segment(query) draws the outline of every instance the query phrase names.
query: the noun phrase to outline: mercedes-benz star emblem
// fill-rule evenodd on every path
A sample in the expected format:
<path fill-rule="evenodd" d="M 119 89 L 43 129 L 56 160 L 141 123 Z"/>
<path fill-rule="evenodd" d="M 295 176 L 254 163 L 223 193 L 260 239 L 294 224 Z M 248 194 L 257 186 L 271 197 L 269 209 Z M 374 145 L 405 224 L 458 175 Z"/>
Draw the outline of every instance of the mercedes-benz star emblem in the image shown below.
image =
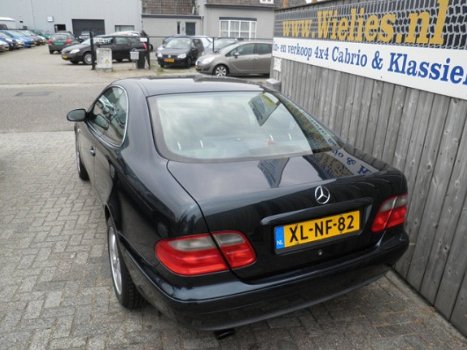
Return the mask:
<path fill-rule="evenodd" d="M 331 196 L 329 191 L 326 187 L 322 186 L 318 186 L 315 190 L 315 197 L 317 202 L 322 205 L 325 204 L 329 202 Z"/>

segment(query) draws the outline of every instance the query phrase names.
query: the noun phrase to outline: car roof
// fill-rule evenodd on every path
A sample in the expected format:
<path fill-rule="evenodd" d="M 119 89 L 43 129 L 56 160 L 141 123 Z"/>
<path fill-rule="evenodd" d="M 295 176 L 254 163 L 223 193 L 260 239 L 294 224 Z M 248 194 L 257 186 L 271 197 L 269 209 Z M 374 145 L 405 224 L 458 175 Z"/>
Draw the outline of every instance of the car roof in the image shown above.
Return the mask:
<path fill-rule="evenodd" d="M 103 35 L 99 35 L 95 37 L 104 38 L 111 38 L 118 37 L 129 38 L 133 38 L 140 39 L 136 36 L 134 36 L 122 34 L 105 34 Z"/>
<path fill-rule="evenodd" d="M 73 35 L 67 32 L 55 32 L 57 33 L 52 33 L 51 36 L 60 36 L 58 35 L 62 36 L 64 35 L 66 36 L 73 37 Z"/>
<path fill-rule="evenodd" d="M 139 78 L 130 78 L 121 80 L 114 82 L 114 85 L 120 85 L 124 87 L 130 85 L 138 85 L 147 97 L 156 95 L 185 93 L 208 92 L 237 91 L 264 91 L 264 88 L 257 84 L 246 82 L 243 80 L 231 78 L 224 78 L 197 76 L 172 77 L 156 78 L 151 77 Z"/>
<path fill-rule="evenodd" d="M 254 40 L 239 40 L 238 43 L 239 44 L 256 43 L 259 43 L 272 44 L 272 40 L 264 40 L 256 39 Z"/>

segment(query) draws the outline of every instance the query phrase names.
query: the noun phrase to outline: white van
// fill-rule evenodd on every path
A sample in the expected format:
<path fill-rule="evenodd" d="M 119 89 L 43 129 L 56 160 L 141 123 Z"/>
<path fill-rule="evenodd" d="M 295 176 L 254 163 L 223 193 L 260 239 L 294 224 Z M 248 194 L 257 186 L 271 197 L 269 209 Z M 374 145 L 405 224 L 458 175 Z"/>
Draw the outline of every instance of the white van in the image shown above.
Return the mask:
<path fill-rule="evenodd" d="M 6 17 L 0 17 L 0 29 L 20 29 L 22 28 L 19 22 L 19 21 L 16 20 L 12 18 Z"/>

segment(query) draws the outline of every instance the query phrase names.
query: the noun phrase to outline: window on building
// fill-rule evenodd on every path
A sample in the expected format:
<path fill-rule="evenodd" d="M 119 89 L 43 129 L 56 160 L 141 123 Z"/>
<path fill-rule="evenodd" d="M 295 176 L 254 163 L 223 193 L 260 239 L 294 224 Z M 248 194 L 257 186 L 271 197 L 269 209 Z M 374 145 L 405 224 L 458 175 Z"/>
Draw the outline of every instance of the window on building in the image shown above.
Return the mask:
<path fill-rule="evenodd" d="M 195 35 L 196 33 L 196 23 L 194 22 L 186 22 L 185 25 L 185 34 L 188 35 Z"/>
<path fill-rule="evenodd" d="M 115 25 L 115 30 L 116 32 L 125 31 L 134 31 L 135 29 L 134 25 Z"/>
<path fill-rule="evenodd" d="M 220 19 L 220 37 L 229 37 L 250 39 L 254 39 L 256 36 L 256 20 L 228 20 Z"/>
<path fill-rule="evenodd" d="M 274 0 L 260 0 L 260 3 L 263 4 L 274 4 Z"/>

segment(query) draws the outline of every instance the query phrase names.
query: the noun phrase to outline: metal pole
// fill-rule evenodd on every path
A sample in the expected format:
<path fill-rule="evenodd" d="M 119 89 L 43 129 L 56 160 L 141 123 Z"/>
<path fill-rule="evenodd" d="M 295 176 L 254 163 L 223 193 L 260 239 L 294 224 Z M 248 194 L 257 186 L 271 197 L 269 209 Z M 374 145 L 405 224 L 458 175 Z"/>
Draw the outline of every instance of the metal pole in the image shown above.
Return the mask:
<path fill-rule="evenodd" d="M 151 49 L 150 48 L 150 42 L 149 37 L 150 36 L 146 35 L 147 41 L 147 57 L 148 65 L 148 69 L 151 69 L 150 58 Z"/>
<path fill-rule="evenodd" d="M 92 66 L 92 70 L 95 70 L 95 57 L 94 42 L 94 38 L 93 33 L 94 32 L 90 31 L 90 38 L 91 48 Z"/>

